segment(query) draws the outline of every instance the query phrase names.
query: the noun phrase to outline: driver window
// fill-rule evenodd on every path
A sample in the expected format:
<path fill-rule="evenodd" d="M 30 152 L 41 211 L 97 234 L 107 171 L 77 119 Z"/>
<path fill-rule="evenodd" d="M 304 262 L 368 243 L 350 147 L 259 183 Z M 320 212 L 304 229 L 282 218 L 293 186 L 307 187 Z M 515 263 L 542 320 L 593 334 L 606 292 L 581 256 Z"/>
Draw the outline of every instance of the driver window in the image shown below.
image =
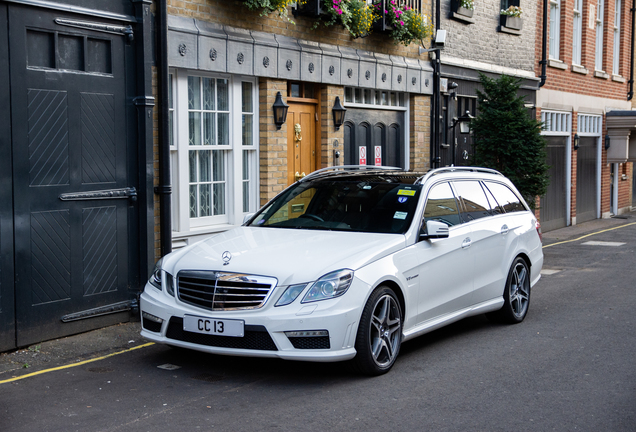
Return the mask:
<path fill-rule="evenodd" d="M 424 214 L 424 221 L 432 220 L 445 223 L 449 226 L 461 224 L 457 203 L 449 183 L 445 183 L 436 184 L 430 191 L 428 196 Z"/>

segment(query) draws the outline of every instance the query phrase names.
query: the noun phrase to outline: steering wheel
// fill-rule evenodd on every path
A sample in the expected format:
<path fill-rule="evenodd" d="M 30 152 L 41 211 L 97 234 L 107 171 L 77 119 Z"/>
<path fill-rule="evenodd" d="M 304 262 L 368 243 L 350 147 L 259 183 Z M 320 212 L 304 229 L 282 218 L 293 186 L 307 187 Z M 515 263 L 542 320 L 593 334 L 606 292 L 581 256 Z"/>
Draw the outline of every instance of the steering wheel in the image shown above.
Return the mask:
<path fill-rule="evenodd" d="M 300 214 L 299 218 L 307 218 L 320 222 L 325 222 L 323 221 L 325 220 L 318 216 L 313 214 L 306 213 L 301 215 Z"/>

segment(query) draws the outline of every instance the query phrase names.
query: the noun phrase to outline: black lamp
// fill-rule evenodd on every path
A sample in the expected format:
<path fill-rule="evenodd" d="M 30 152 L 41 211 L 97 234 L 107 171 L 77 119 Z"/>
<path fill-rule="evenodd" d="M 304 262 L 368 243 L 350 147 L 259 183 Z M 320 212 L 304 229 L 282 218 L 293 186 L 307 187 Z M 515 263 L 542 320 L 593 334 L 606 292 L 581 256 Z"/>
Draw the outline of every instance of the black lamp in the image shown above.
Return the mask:
<path fill-rule="evenodd" d="M 610 137 L 611 136 L 607 135 L 605 137 L 605 145 L 604 143 L 605 150 L 608 150 L 610 147 Z"/>
<path fill-rule="evenodd" d="M 464 115 L 460 116 L 457 120 L 459 124 L 460 129 L 460 133 L 465 134 L 469 133 L 470 131 L 470 123 L 474 118 L 475 117 L 471 115 L 469 111 L 466 111 Z"/>
<path fill-rule="evenodd" d="M 284 123 L 285 123 L 289 106 L 283 102 L 282 97 L 280 91 L 276 94 L 276 98 L 274 104 L 273 103 L 274 121 L 279 131 Z"/>
<path fill-rule="evenodd" d="M 339 130 L 340 126 L 344 123 L 345 118 L 346 110 L 341 104 L 339 97 L 340 96 L 336 96 L 334 105 L 332 109 L 334 125 L 336 130 Z"/>
<path fill-rule="evenodd" d="M 578 150 L 579 148 L 580 138 L 578 134 L 575 134 L 574 137 L 573 142 L 574 140 L 574 150 Z"/>

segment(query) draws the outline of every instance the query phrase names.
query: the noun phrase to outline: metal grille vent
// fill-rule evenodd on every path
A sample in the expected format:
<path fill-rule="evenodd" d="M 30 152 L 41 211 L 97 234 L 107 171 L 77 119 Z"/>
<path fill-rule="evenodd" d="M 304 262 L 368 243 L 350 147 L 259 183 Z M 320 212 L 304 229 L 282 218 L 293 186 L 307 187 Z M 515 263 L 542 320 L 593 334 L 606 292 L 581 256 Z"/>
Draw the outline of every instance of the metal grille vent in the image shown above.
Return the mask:
<path fill-rule="evenodd" d="M 177 276 L 177 286 L 178 298 L 185 303 L 208 310 L 219 311 L 255 309 L 262 307 L 266 302 L 278 282 L 275 278 L 234 273 L 227 273 L 207 271 L 180 271 Z"/>

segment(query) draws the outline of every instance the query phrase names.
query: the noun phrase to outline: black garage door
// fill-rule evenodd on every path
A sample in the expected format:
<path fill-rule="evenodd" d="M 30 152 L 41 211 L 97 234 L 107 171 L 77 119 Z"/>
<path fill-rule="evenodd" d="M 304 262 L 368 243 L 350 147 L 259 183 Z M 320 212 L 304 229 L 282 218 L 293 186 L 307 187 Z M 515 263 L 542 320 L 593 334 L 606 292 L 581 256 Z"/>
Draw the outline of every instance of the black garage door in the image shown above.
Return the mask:
<path fill-rule="evenodd" d="M 403 111 L 354 109 L 348 108 L 347 113 L 347 119 L 344 125 L 344 165 L 360 165 L 362 160 L 367 165 L 377 165 L 405 167 L 404 142 L 404 118 L 405 114 Z"/>
<path fill-rule="evenodd" d="M 546 194 L 541 198 L 540 205 L 540 220 L 543 231 L 548 231 L 567 226 L 566 225 L 566 147 L 567 137 L 560 137 L 546 136 L 547 146 L 547 163 L 550 167 L 549 170 L 550 182 Z"/>
<path fill-rule="evenodd" d="M 579 223 L 591 220 L 597 218 L 597 144 L 598 138 L 594 137 L 581 137 L 577 154 L 577 172 L 576 195 L 576 222 Z"/>

